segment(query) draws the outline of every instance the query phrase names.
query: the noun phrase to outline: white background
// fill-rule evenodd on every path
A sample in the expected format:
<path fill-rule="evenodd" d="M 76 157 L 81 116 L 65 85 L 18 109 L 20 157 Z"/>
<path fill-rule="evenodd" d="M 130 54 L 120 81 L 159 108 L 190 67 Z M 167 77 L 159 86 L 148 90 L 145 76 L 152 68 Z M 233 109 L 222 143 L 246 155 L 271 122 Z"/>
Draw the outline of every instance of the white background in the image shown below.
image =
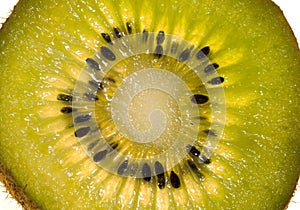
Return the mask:
<path fill-rule="evenodd" d="M 296 0 L 274 0 L 274 2 L 278 4 L 280 6 L 289 22 L 298 40 L 298 43 L 300 43 L 300 4 L 299 6 L 300 1 Z M 18 210 L 22 209 L 10 195 L 6 193 L 2 183 L 0 183 L 0 210 Z M 10 13 L 10 11 L 18 0 L 0 0 L 0 23 L 3 23 Z M 299 189 L 294 197 L 291 202 L 289 206 L 288 210 L 295 210 L 300 209 L 300 189 Z M 299 187 L 299 182 L 298 184 L 298 189 Z M 2 24 L 0 24 L 1 28 Z"/>

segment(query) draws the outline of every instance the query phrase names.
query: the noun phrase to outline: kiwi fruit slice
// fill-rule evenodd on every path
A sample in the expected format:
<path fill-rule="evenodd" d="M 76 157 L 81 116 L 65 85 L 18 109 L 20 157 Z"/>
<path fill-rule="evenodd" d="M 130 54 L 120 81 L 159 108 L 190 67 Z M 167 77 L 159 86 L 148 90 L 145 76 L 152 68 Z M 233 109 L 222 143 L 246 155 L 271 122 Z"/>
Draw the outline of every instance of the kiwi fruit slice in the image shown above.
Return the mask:
<path fill-rule="evenodd" d="M 197 0 L 188 2 L 180 0 L 153 0 L 149 1 L 131 0 L 73 0 L 61 2 L 53 0 L 21 0 L 0 32 L 1 65 L 0 90 L 0 141 L 1 179 L 24 207 L 30 209 L 243 209 L 284 209 L 294 190 L 300 171 L 299 99 L 300 69 L 300 55 L 296 40 L 280 9 L 269 0 L 214 1 L 210 0 Z"/>

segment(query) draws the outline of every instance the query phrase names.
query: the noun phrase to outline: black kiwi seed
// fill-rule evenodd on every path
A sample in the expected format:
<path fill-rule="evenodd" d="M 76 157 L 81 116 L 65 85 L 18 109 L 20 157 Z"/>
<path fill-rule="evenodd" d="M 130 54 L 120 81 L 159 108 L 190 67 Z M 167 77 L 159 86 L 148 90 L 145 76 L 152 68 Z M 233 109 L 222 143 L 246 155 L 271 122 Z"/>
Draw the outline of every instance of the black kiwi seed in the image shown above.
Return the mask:
<path fill-rule="evenodd" d="M 160 162 L 156 161 L 155 164 L 155 170 L 157 175 L 158 185 L 159 188 L 162 189 L 165 187 L 165 178 L 164 171 L 163 167 Z"/>
<path fill-rule="evenodd" d="M 84 136 L 87 135 L 90 130 L 90 127 L 82 127 L 84 128 L 80 128 L 75 131 L 75 137 L 79 137 L 79 138 Z"/>
<path fill-rule="evenodd" d="M 142 175 L 144 180 L 148 182 L 151 180 L 151 169 L 150 167 L 146 162 L 143 166 L 142 171 Z"/>
<path fill-rule="evenodd" d="M 114 150 L 118 147 L 118 144 L 117 143 L 113 143 L 109 145 L 107 149 L 108 152 L 110 152 Z"/>
<path fill-rule="evenodd" d="M 115 54 L 108 48 L 104 46 L 103 45 L 100 49 L 100 51 L 105 58 L 111 61 L 114 61 L 116 58 Z"/>
<path fill-rule="evenodd" d="M 159 31 L 156 38 L 157 44 L 158 45 L 162 44 L 164 42 L 165 38 L 165 36 L 164 31 Z"/>
<path fill-rule="evenodd" d="M 196 54 L 196 58 L 200 60 L 201 59 L 202 59 L 210 53 L 210 48 L 211 47 L 207 46 L 203 48 Z"/>
<path fill-rule="evenodd" d="M 200 94 L 196 94 L 191 97 L 191 101 L 196 104 L 203 104 L 205 103 L 209 100 L 208 96 Z"/>
<path fill-rule="evenodd" d="M 89 114 L 85 115 L 83 115 L 79 116 L 74 119 L 74 122 L 77 123 L 85 122 L 91 119 L 91 115 Z"/>
<path fill-rule="evenodd" d="M 101 33 L 102 36 L 107 43 L 112 44 L 112 41 L 109 35 L 110 34 L 105 33 Z"/>
<path fill-rule="evenodd" d="M 91 93 L 86 93 L 85 92 L 84 97 L 91 101 L 96 101 L 100 99 L 95 95 L 96 94 Z"/>
<path fill-rule="evenodd" d="M 190 49 L 187 49 L 185 50 L 181 53 L 179 57 L 179 61 L 183 62 L 184 61 L 185 61 L 189 58 L 191 51 Z"/>
<path fill-rule="evenodd" d="M 190 154 L 194 156 L 199 156 L 200 155 L 200 151 L 195 147 L 190 145 L 187 145 L 186 148 L 189 153 Z"/>
<path fill-rule="evenodd" d="M 105 159 L 105 157 L 107 154 L 107 150 L 102 150 L 104 151 L 101 151 L 95 154 L 93 158 L 94 163 L 95 162 L 98 162 L 102 160 L 104 157 Z"/>
<path fill-rule="evenodd" d="M 143 41 L 146 42 L 148 41 L 149 34 L 148 31 L 144 30 L 143 31 Z"/>
<path fill-rule="evenodd" d="M 160 45 L 158 45 L 155 50 L 155 54 L 154 54 L 156 58 L 161 58 L 161 57 L 163 54 L 163 47 Z"/>
<path fill-rule="evenodd" d="M 207 83 L 214 85 L 218 85 L 223 83 L 224 82 L 224 78 L 222 77 L 217 77 L 212 79 Z"/>
<path fill-rule="evenodd" d="M 158 186 L 161 190 L 162 189 L 165 187 L 165 181 L 166 183 L 164 174 L 158 174 L 157 177 Z"/>
<path fill-rule="evenodd" d="M 118 144 L 117 143 L 113 143 L 109 146 L 114 150 L 118 147 Z"/>
<path fill-rule="evenodd" d="M 96 80 L 93 80 L 89 81 L 89 84 L 94 87 L 95 87 L 99 90 L 100 90 L 104 89 L 104 85 L 100 82 L 94 81 Z"/>
<path fill-rule="evenodd" d="M 117 172 L 119 175 L 123 175 L 127 170 L 128 162 L 128 160 L 125 160 L 119 167 Z"/>
<path fill-rule="evenodd" d="M 128 33 L 131 34 L 132 32 L 132 24 L 129 22 L 127 22 L 126 25 Z"/>
<path fill-rule="evenodd" d="M 157 161 L 156 160 L 154 167 L 155 165 L 155 170 L 156 174 L 163 174 L 164 173 L 164 169 L 161 163 Z"/>
<path fill-rule="evenodd" d="M 170 177 L 171 185 L 175 188 L 179 188 L 180 186 L 180 180 L 177 174 L 173 171 L 171 171 Z"/>
<path fill-rule="evenodd" d="M 202 156 L 200 155 L 199 157 L 202 162 L 206 164 L 210 164 L 211 162 L 211 160 L 205 156 L 203 154 Z"/>
<path fill-rule="evenodd" d="M 100 71 L 101 70 L 100 66 L 96 61 L 91 58 L 87 58 L 86 61 L 86 62 L 90 68 Z"/>
<path fill-rule="evenodd" d="M 115 27 L 113 29 L 117 37 L 120 38 L 124 35 L 122 31 L 121 33 L 121 30 L 119 28 Z"/>
<path fill-rule="evenodd" d="M 58 94 L 57 99 L 57 100 L 67 102 L 72 102 L 73 98 L 71 95 L 63 94 Z"/>
<path fill-rule="evenodd" d="M 202 53 L 205 53 L 203 54 L 208 55 L 210 52 L 210 48 L 211 47 L 207 46 L 201 49 Z"/>
<path fill-rule="evenodd" d="M 60 108 L 62 109 L 60 110 L 63 114 L 67 114 L 72 113 L 73 110 L 72 107 L 62 107 L 64 108 Z"/>
<path fill-rule="evenodd" d="M 204 72 L 207 73 L 211 73 L 212 72 L 219 67 L 219 65 L 215 63 L 211 64 L 209 64 L 206 68 L 205 66 Z"/>

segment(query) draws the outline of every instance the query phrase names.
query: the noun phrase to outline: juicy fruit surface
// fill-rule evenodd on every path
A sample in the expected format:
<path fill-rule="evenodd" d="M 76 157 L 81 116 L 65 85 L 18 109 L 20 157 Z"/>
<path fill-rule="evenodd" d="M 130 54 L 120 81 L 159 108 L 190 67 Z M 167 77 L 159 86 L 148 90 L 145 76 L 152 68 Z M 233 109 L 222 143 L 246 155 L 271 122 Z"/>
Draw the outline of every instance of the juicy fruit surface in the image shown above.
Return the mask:
<path fill-rule="evenodd" d="M 0 113 L 0 159 L 12 172 L 18 182 L 42 209 L 87 209 L 116 208 L 165 209 L 169 208 L 232 209 L 283 209 L 291 195 L 299 173 L 300 158 L 299 115 L 300 54 L 292 33 L 280 11 L 271 1 L 260 0 L 252 1 L 193 1 L 187 4 L 183 1 L 132 1 L 66 1 L 62 3 L 54 0 L 42 1 L 28 1 L 22 0 L 0 34 L 1 64 L 0 91 L 1 108 Z M 218 74 L 224 78 L 223 86 L 226 98 L 226 120 L 223 133 L 209 165 L 201 166 L 200 171 L 205 178 L 201 180 L 192 172 L 182 172 L 179 167 L 172 169 L 180 176 L 181 186 L 177 188 L 171 187 L 175 174 L 169 171 L 166 186 L 161 190 L 157 184 L 140 179 L 115 175 L 104 170 L 86 155 L 74 133 L 72 115 L 67 116 L 60 110 L 68 105 L 57 100 L 59 94 L 71 94 L 82 70 L 86 65 L 86 59 L 91 57 L 108 43 L 101 34 L 106 33 L 110 34 L 112 40 L 117 38 L 113 28 L 118 27 L 123 32 L 129 33 L 125 23 L 132 23 L 132 33 L 141 33 L 145 30 L 158 33 L 159 31 L 181 37 L 200 49 L 210 46 L 209 60 L 219 65 Z"/>

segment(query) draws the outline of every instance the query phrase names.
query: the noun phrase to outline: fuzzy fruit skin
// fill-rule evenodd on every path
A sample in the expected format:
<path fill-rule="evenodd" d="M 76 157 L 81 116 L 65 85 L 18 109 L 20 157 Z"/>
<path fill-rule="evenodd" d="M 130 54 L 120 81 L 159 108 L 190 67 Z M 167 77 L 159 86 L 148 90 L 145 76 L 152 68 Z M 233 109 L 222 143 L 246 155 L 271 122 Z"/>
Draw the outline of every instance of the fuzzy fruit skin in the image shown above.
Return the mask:
<path fill-rule="evenodd" d="M 117 1 L 105 2 L 110 9 L 118 6 L 137 5 L 145 19 L 135 26 L 141 30 L 146 26 L 155 31 L 163 30 L 167 33 L 181 36 L 196 45 L 210 45 L 214 52 L 212 58 L 220 63 L 220 74 L 224 75 L 228 82 L 224 84 L 227 106 L 227 119 L 223 137 L 216 153 L 223 154 L 216 158 L 216 162 L 225 159 L 227 164 L 233 168 L 232 180 L 224 182 L 228 187 L 217 196 L 209 195 L 203 200 L 194 200 L 195 204 L 210 209 L 250 209 L 283 209 L 291 196 L 300 172 L 300 118 L 299 114 L 300 76 L 300 55 L 296 41 L 280 10 L 269 0 L 244 1 L 224 0 L 220 6 L 216 1 L 191 2 L 190 9 L 183 7 L 194 16 L 179 24 L 170 20 L 179 15 L 170 8 L 165 16 L 158 14 L 165 9 L 155 5 L 174 5 L 173 1 L 159 1 L 146 1 L 144 5 L 139 1 Z M 42 209 L 73 208 L 83 209 L 104 208 L 109 206 L 124 207 L 117 204 L 113 192 L 110 198 L 104 201 L 88 179 L 79 180 L 77 176 L 69 177 L 67 172 L 74 174 L 85 166 L 81 163 L 73 168 L 72 164 L 61 165 L 56 156 L 49 152 L 49 147 L 55 147 L 57 139 L 49 134 L 41 135 L 40 130 L 53 120 L 43 118 L 38 111 L 55 101 L 55 86 L 44 82 L 48 76 L 66 79 L 66 88 L 72 88 L 74 79 L 78 76 L 77 72 L 85 65 L 84 60 L 95 53 L 104 43 L 97 31 L 93 31 L 86 23 L 89 16 L 79 10 L 75 5 L 85 5 L 88 1 L 73 1 L 63 2 L 54 0 L 40 1 L 21 0 L 11 17 L 1 30 L 0 39 L 0 160 L 10 170 L 18 182 Z M 214 14 L 214 18 L 207 25 L 205 11 Z M 68 130 L 61 133 L 57 131 L 62 136 L 73 132 Z M 90 14 L 101 22 L 101 16 Z M 135 204 L 145 209 L 154 207 Z M 153 11 L 153 19 L 148 17 L 149 11 Z M 193 12 L 194 8 L 201 8 L 201 12 Z M 136 20 L 138 15 L 127 13 Z M 116 22 L 121 25 L 123 16 Z M 111 26 L 102 26 L 109 31 Z M 122 180 L 112 177 L 117 183 Z M 67 155 L 75 152 L 69 149 Z M 101 185 L 92 179 L 97 187 Z M 188 29 L 191 33 L 182 33 Z M 92 164 L 88 160 L 84 163 Z"/>

